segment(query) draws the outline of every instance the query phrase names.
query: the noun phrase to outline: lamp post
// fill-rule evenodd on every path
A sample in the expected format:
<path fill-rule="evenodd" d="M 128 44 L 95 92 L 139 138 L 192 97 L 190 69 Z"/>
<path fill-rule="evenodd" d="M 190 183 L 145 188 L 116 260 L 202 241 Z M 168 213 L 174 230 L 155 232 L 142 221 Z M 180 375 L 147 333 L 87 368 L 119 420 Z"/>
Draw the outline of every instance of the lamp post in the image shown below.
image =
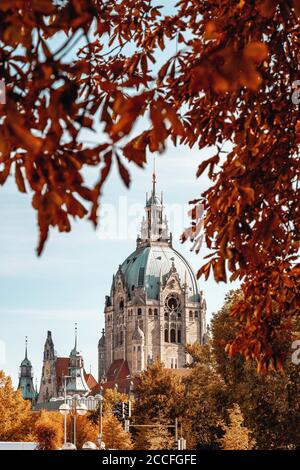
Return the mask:
<path fill-rule="evenodd" d="M 66 394 L 65 397 L 65 403 L 61 405 L 60 405 L 59 409 L 60 413 L 64 415 L 65 419 L 64 436 L 64 448 L 68 447 L 67 446 L 66 437 L 66 421 L 67 415 L 71 412 L 72 412 L 73 418 L 73 445 L 76 450 L 76 415 L 84 415 L 86 414 L 88 410 L 86 404 L 82 401 L 86 400 L 84 398 L 80 398 L 80 396 L 76 395 L 75 394 L 72 398 L 72 406 L 71 410 L 70 407 L 68 403 L 66 403 Z"/>
<path fill-rule="evenodd" d="M 60 413 L 64 416 L 64 446 L 66 446 L 67 440 L 67 425 L 66 427 L 67 420 L 67 416 L 70 410 L 70 408 L 66 400 L 66 382 L 67 378 L 70 378 L 71 376 L 64 375 L 63 377 L 64 385 L 64 402 L 59 408 Z"/>
<path fill-rule="evenodd" d="M 103 388 L 101 385 L 100 390 L 100 394 L 98 394 L 94 397 L 98 400 L 99 406 L 99 433 L 98 438 L 99 450 L 103 450 L 101 449 L 105 448 L 105 444 L 103 441 L 103 396 L 102 394 Z"/>
<path fill-rule="evenodd" d="M 81 398 L 75 395 L 73 398 L 73 442 L 76 447 L 76 418 L 77 414 L 81 416 L 86 414 L 88 410 L 87 407 L 83 401 L 85 399 L 79 399 Z M 79 400 L 79 405 L 78 403 Z"/>

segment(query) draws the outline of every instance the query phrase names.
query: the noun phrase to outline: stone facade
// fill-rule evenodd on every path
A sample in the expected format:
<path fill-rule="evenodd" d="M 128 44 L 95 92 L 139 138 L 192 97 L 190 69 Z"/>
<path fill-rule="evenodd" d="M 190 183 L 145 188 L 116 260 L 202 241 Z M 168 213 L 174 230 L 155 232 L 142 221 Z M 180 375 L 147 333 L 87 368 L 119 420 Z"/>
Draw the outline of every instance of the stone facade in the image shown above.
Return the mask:
<path fill-rule="evenodd" d="M 127 361 L 131 376 L 137 375 L 156 359 L 160 358 L 167 368 L 184 368 L 191 359 L 185 352 L 185 345 L 189 343 L 204 343 L 206 334 L 206 304 L 203 293 L 199 291 L 195 275 L 187 261 L 172 247 L 172 236 L 168 232 L 168 223 L 163 214 L 162 198 L 157 197 L 155 183 L 155 175 L 153 175 L 153 185 L 151 197 L 146 202 L 146 215 L 142 220 L 141 233 L 137 240 L 136 251 L 130 255 L 119 268 L 113 279 L 110 295 L 106 297 L 105 308 L 105 331 L 99 341 L 98 348 L 99 381 L 104 378 L 114 361 L 121 360 Z"/>
<path fill-rule="evenodd" d="M 98 382 L 93 377 L 91 373 L 85 373 L 83 358 L 77 348 L 77 328 L 75 328 L 75 345 L 68 357 L 57 357 L 54 347 L 51 331 L 48 331 L 44 349 L 43 364 L 41 380 L 37 403 L 39 405 L 47 403 L 52 399 L 64 396 L 65 380 L 66 382 L 66 394 L 69 396 L 77 395 L 84 396 L 88 395 Z"/>

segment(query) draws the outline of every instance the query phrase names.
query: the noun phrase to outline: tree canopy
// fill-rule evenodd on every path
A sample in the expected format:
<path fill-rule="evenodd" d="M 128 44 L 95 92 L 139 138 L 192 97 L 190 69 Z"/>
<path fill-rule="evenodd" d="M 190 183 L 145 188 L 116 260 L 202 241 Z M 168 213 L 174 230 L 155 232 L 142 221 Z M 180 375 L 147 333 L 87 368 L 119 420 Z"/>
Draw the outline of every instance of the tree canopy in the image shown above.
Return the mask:
<path fill-rule="evenodd" d="M 211 270 L 217 282 L 238 279 L 242 282 L 243 302 L 237 304 L 231 313 L 239 323 L 239 328 L 228 349 L 231 355 L 239 351 L 247 358 L 257 358 L 259 371 L 269 367 L 282 368 L 284 356 L 277 344 L 290 326 L 290 318 L 299 312 L 299 162 L 300 108 L 292 102 L 299 62 L 300 4 L 298 0 L 226 0 L 219 2 L 192 0 L 180 0 L 171 15 L 161 15 L 161 8 L 148 0 L 73 0 L 53 2 L 49 0 L 2 0 L 0 6 L 0 71 L 6 87 L 6 105 L 0 105 L 0 183 L 4 184 L 10 174 L 14 174 L 19 191 L 33 193 L 32 204 L 37 212 L 40 236 L 37 252 L 41 254 L 51 226 L 69 232 L 72 218 L 89 218 L 96 226 L 99 198 L 113 162 L 117 164 L 124 183 L 128 186 L 131 179 L 125 162 L 145 166 L 147 152 L 163 152 L 168 141 L 200 149 L 211 147 L 213 156 L 199 165 L 197 177 L 207 170 L 212 185 L 194 203 L 202 202 L 206 210 L 202 221 L 193 210 L 192 230 L 197 234 L 197 225 L 204 223 L 206 244 L 212 250 L 208 262 L 198 272 L 208 277 Z M 99 122 L 104 135 L 103 142 L 87 144 L 80 140 L 82 130 L 94 130 Z M 99 176 L 92 188 L 86 183 L 83 171 L 87 167 L 99 168 Z M 136 125 L 142 118 L 144 125 L 141 134 Z"/>

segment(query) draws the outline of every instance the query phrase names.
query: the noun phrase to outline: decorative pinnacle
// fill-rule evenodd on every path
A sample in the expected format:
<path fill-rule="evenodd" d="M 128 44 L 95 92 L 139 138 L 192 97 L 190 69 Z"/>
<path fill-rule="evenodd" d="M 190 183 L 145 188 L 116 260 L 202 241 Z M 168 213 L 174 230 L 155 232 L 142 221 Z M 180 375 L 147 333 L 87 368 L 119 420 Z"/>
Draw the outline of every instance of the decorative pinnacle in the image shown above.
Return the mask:
<path fill-rule="evenodd" d="M 154 156 L 153 163 L 153 172 L 152 181 L 153 185 L 152 192 L 153 197 L 155 196 L 156 190 L 156 177 L 155 162 L 155 158 Z"/>
<path fill-rule="evenodd" d="M 25 358 L 27 359 L 28 358 L 27 355 L 27 348 L 28 342 L 28 338 L 26 335 L 25 340 Z"/>
<path fill-rule="evenodd" d="M 77 323 L 75 323 L 75 349 L 77 352 Z"/>

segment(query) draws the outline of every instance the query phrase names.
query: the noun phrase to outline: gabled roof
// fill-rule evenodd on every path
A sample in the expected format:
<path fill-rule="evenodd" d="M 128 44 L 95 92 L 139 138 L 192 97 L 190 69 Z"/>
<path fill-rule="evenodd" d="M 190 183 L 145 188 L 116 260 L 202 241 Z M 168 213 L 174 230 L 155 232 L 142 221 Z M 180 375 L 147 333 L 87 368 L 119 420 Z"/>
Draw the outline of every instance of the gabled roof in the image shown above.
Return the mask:
<path fill-rule="evenodd" d="M 110 367 L 107 373 L 107 379 L 104 383 L 98 384 L 92 389 L 91 394 L 95 395 L 100 392 L 100 386 L 104 390 L 109 388 L 114 390 L 115 385 L 118 384 L 118 391 L 122 393 L 128 393 L 130 389 L 130 382 L 133 380 L 131 376 L 127 361 L 123 359 L 118 359 L 113 362 Z"/>
<path fill-rule="evenodd" d="M 69 357 L 58 357 L 55 362 L 57 381 L 58 381 L 58 385 L 61 385 L 63 381 L 63 376 L 68 375 L 69 375 Z"/>
<path fill-rule="evenodd" d="M 97 386 L 98 383 L 94 377 L 91 373 L 86 373 L 84 370 L 84 375 L 86 382 L 88 386 L 91 390 L 96 386 Z"/>

